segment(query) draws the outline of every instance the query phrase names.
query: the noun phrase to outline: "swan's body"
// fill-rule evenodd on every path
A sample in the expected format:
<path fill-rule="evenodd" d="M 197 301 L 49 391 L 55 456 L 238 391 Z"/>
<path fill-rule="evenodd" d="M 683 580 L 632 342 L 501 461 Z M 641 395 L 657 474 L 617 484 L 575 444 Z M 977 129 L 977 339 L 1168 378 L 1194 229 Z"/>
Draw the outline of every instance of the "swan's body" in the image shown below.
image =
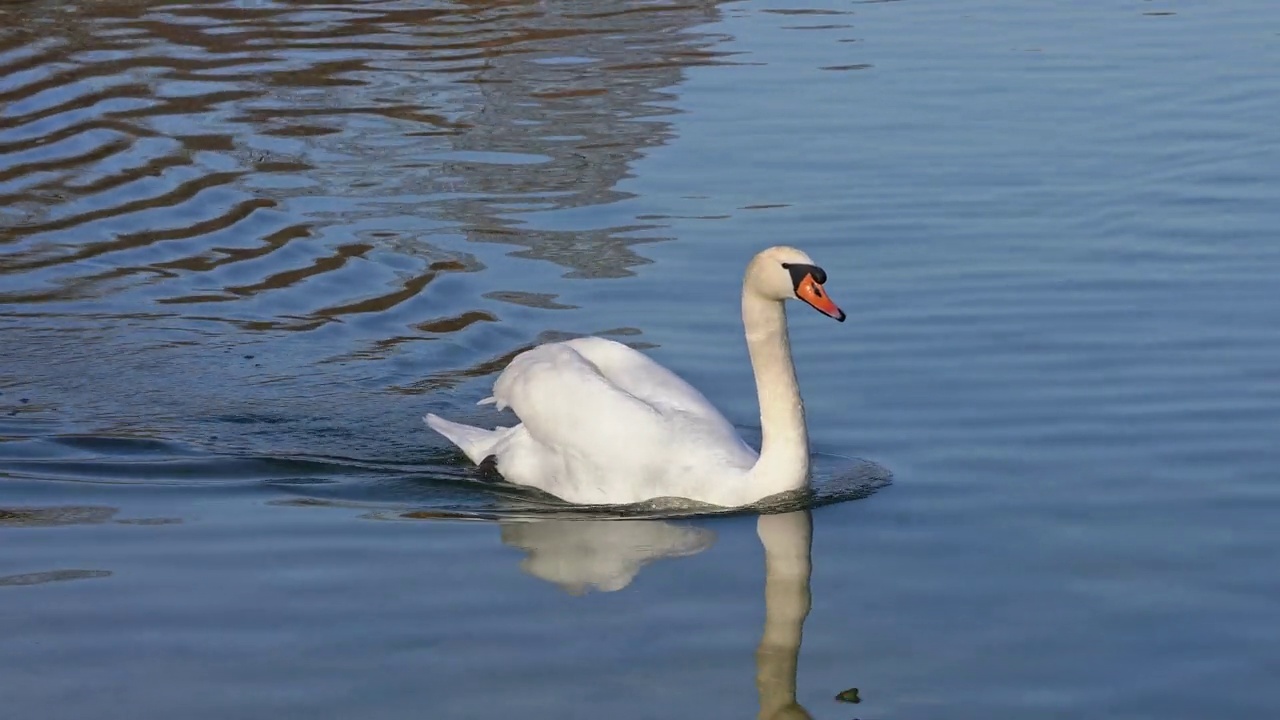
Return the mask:
<path fill-rule="evenodd" d="M 798 249 L 776 246 L 757 255 L 749 266 L 743 286 L 742 313 L 760 401 L 763 442 L 758 454 L 744 442 L 727 419 L 695 388 L 645 355 L 619 343 L 599 338 L 581 338 L 542 345 L 518 355 L 496 379 L 492 397 L 482 401 L 515 411 L 520 424 L 487 430 L 426 415 L 426 423 L 454 443 L 477 465 L 490 458 L 507 481 L 538 488 L 569 502 L 580 504 L 628 504 L 661 497 L 683 498 L 723 506 L 742 506 L 781 492 L 802 488 L 808 482 L 809 452 L 803 407 L 790 354 L 783 300 L 798 297 L 841 321 L 845 316 L 821 291 L 826 274 Z"/>

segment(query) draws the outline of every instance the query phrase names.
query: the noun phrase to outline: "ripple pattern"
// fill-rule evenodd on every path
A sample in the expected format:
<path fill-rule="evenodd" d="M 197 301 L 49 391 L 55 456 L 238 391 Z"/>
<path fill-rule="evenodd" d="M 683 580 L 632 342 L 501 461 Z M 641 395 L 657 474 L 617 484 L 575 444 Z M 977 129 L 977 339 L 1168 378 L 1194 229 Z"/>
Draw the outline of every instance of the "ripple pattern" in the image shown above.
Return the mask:
<path fill-rule="evenodd" d="M 430 4 L 375 1 L 325 5 L 287 2 L 70 3 L 56 13 L 42 3 L 5 5 L 0 42 L 0 353 L 12 386 L 42 387 L 48 405 L 64 405 L 84 377 L 100 390 L 91 401 L 100 420 L 124 419 L 139 399 L 148 402 L 148 417 L 235 414 L 255 394 L 251 386 L 270 382 L 275 398 L 304 404 L 339 387 L 365 386 L 412 395 L 481 376 L 540 336 L 607 330 L 555 319 L 574 306 L 535 283 L 540 277 L 623 278 L 645 262 L 636 247 L 665 238 L 658 224 L 591 220 L 592 209 L 630 196 L 617 188 L 636 159 L 669 139 L 670 88 L 690 66 L 731 62 L 714 37 L 689 29 L 717 16 L 716 3 L 665 4 L 456 2 Z M 242 358 L 261 345 L 273 347 L 279 375 L 259 359 L 240 374 L 198 369 L 209 352 Z M 318 369 L 301 378 L 284 371 L 287 346 L 320 353 Z M 192 409 L 189 374 L 208 376 L 211 396 L 212 413 Z M 150 382 L 140 394 L 114 383 L 123 366 L 168 382 Z M 465 276 L 490 268 L 512 281 L 483 288 Z M 417 350 L 442 337 L 462 338 L 423 359 Z M 536 220 L 549 211 L 580 215 L 571 225 Z M 501 321 L 545 316 L 531 334 Z M 104 353 L 128 358 L 108 370 L 97 363 Z"/>

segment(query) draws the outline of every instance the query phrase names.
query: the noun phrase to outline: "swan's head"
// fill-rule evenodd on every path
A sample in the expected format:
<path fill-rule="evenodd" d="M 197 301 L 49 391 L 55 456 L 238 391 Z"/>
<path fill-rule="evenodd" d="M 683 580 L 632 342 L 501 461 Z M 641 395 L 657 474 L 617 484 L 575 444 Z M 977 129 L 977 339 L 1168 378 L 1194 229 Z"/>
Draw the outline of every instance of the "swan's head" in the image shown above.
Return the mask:
<path fill-rule="evenodd" d="M 824 287 L 827 277 L 826 272 L 801 250 L 786 246 L 774 246 L 757 254 L 748 266 L 745 282 L 746 289 L 768 299 L 780 301 L 799 299 L 820 312 L 841 322 L 845 321 L 846 315 L 828 296 Z"/>

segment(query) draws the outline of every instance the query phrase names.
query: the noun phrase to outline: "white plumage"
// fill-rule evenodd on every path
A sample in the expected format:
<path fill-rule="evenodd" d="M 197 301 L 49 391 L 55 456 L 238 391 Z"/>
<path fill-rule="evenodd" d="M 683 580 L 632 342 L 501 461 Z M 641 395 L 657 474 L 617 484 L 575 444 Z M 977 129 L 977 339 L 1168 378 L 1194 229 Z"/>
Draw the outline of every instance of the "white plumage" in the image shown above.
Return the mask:
<path fill-rule="evenodd" d="M 627 504 L 668 496 L 727 506 L 745 505 L 771 495 L 803 486 L 808 476 L 807 431 L 786 335 L 783 299 L 799 297 L 841 321 L 844 316 L 821 291 L 824 275 L 802 251 L 778 246 L 758 254 L 749 267 L 743 288 L 743 316 L 760 399 L 764 441 L 759 455 L 743 441 L 730 422 L 695 388 L 647 356 L 618 342 L 591 337 L 545 344 L 516 356 L 495 381 L 492 397 L 480 401 L 515 412 L 521 423 L 489 430 L 452 422 L 429 413 L 426 424 L 453 442 L 477 465 L 492 455 L 499 473 L 509 482 L 537 488 L 576 504 Z M 810 268 L 807 281 L 795 268 Z"/>

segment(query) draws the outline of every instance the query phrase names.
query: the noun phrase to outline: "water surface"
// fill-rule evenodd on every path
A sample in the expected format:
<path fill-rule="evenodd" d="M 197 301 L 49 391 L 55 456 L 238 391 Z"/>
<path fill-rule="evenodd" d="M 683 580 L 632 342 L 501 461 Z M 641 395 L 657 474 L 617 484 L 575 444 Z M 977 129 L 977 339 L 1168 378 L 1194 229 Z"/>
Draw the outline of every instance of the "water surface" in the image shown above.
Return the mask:
<path fill-rule="evenodd" d="M 1269 718 L 1280 709 L 1271 686 L 1280 666 L 1274 517 L 1280 510 L 1280 324 L 1280 203 L 1280 14 L 1269 2 L 1068 4 L 900 2 L 156 2 L 38 0 L 0 4 L 0 685 L 13 717 L 595 717 L 1042 718 Z M 567 519 L 484 483 L 418 420 L 426 412 L 486 422 L 495 416 L 474 404 L 513 354 L 544 340 L 597 333 L 636 345 L 688 378 L 753 438 L 756 409 L 736 305 L 743 264 L 759 247 L 799 244 L 826 268 L 846 324 L 793 308 L 791 332 L 815 449 L 828 476 L 888 487 L 807 512 L 676 519 Z M 861 705 L 834 699 L 857 686 Z"/>

